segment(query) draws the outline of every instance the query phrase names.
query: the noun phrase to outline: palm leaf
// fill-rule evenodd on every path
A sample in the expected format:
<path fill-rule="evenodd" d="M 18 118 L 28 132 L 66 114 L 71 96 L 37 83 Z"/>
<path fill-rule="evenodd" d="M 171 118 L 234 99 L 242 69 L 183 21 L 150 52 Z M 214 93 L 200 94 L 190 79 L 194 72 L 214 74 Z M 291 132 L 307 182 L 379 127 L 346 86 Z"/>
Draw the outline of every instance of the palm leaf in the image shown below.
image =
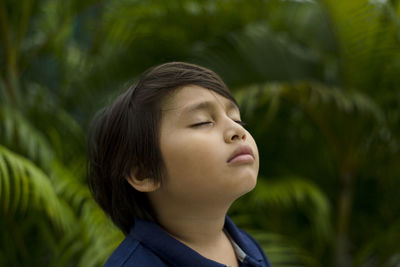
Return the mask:
<path fill-rule="evenodd" d="M 385 73 L 390 72 L 396 67 L 400 56 L 398 41 L 398 35 L 400 30 L 400 26 L 396 12 L 390 1 L 378 1 L 358 0 L 346 1 L 322 0 L 322 5 L 331 18 L 331 22 L 334 29 L 338 46 L 338 55 L 340 58 L 340 71 L 343 83 L 347 87 L 352 87 L 362 89 L 367 89 L 372 94 L 374 94 L 380 81 L 379 77 L 384 77 Z"/>
<path fill-rule="evenodd" d="M 44 211 L 54 224 L 62 229 L 67 229 L 71 219 L 71 211 L 65 208 L 60 202 L 47 175 L 33 163 L 29 160 L 11 151 L 0 144 L 0 190 L 1 208 L 3 212 L 13 214 L 17 212 L 21 213 L 25 212 L 30 208 L 32 208 Z"/>
<path fill-rule="evenodd" d="M 1 138 L 6 145 L 20 151 L 32 160 L 40 162 L 41 165 L 48 168 L 53 159 L 54 155 L 53 151 L 51 148 L 44 135 L 33 126 L 26 118 L 26 117 L 17 110 L 6 105 L 1 105 L 0 108 L 0 134 Z"/>
<path fill-rule="evenodd" d="M 209 67 L 222 76 L 223 79 L 231 86 L 235 88 L 245 85 L 257 83 L 264 83 L 268 81 L 287 81 L 303 79 L 306 77 L 315 77 L 316 69 L 319 63 L 319 59 L 316 53 L 297 44 L 287 36 L 274 32 L 264 20 L 263 22 L 254 23 L 239 31 L 230 33 L 219 42 L 213 46 L 205 47 L 200 51 L 197 52 L 197 56 L 192 59 L 197 63 Z"/>
<path fill-rule="evenodd" d="M 64 200 L 76 211 L 78 220 L 74 231 L 69 234 L 64 236 L 64 245 L 60 246 L 56 260 L 60 256 L 60 260 L 67 261 L 76 260 L 77 266 L 98 266 L 103 264 L 122 240 L 123 236 L 122 232 L 117 229 L 105 215 L 103 211 L 98 206 L 94 201 L 87 186 L 80 181 L 72 171 L 67 169 L 61 163 L 54 162 L 53 168 L 54 172 L 52 178 L 57 194 Z"/>
<path fill-rule="evenodd" d="M 253 231 L 249 231 L 252 235 L 260 244 L 262 246 L 268 257 L 272 266 L 283 267 L 295 267 L 306 266 L 310 267 L 315 266 L 319 266 L 313 258 L 307 252 L 303 250 L 298 247 L 294 246 L 283 236 L 276 234 L 268 233 L 257 231 Z"/>
<path fill-rule="evenodd" d="M 331 232 L 330 215 L 330 204 L 324 193 L 313 183 L 302 178 L 291 176 L 293 177 L 280 177 L 274 181 L 270 181 L 267 179 L 259 179 L 257 186 L 254 191 L 249 195 L 249 203 L 256 206 L 263 207 L 267 206 L 287 209 L 302 208 L 304 213 L 308 214 L 319 240 L 327 240 Z"/>
<path fill-rule="evenodd" d="M 383 122 L 385 117 L 383 112 L 379 106 L 366 94 L 356 90 L 344 90 L 336 87 L 328 86 L 315 82 L 295 82 L 293 83 L 270 83 L 254 85 L 243 87 L 235 93 L 238 100 L 249 112 L 253 111 L 257 106 L 268 105 L 277 99 L 286 99 L 299 106 L 304 108 L 317 110 L 324 106 L 329 106 L 337 112 L 342 112 L 347 114 L 354 113 L 359 113 L 363 115 L 369 115 L 379 122 Z"/>

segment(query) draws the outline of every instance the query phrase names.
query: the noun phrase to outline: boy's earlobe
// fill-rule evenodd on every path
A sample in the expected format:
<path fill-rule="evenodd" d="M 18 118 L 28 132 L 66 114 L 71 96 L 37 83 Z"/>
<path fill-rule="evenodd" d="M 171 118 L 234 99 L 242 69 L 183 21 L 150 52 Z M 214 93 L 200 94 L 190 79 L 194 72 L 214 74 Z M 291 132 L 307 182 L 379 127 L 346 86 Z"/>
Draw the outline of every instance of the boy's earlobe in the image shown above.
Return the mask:
<path fill-rule="evenodd" d="M 132 172 L 131 175 L 125 177 L 129 184 L 138 191 L 143 192 L 152 192 L 156 190 L 160 187 L 160 183 L 159 182 L 155 182 L 153 178 L 137 178 Z"/>

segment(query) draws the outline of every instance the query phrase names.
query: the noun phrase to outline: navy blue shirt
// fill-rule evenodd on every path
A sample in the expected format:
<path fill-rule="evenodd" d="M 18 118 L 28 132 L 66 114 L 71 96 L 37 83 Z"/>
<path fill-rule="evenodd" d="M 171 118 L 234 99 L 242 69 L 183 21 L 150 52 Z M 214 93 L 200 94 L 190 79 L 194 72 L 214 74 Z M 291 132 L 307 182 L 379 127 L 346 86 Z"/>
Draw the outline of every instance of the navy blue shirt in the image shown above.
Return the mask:
<path fill-rule="evenodd" d="M 186 267 L 220 267 L 227 266 L 211 260 L 204 257 L 189 247 L 174 238 L 165 231 L 157 224 L 145 220 L 137 219 L 130 232 L 119 246 L 113 253 L 104 266 L 109 267 L 131 266 L 140 267 L 163 267 L 167 266 Z M 240 267 L 270 267 L 270 263 L 259 244 L 247 233 L 241 230 L 226 216 L 224 230 L 232 242 L 238 261 Z"/>

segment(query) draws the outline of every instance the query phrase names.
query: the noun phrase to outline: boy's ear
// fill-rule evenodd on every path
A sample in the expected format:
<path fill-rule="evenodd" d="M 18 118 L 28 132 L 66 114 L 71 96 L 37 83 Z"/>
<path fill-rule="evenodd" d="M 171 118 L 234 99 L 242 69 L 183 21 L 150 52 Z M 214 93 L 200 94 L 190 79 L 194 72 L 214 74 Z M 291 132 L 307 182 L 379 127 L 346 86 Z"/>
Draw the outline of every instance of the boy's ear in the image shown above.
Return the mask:
<path fill-rule="evenodd" d="M 133 171 L 132 171 L 130 175 L 125 177 L 129 184 L 133 187 L 138 191 L 143 192 L 152 192 L 156 190 L 160 187 L 160 183 L 159 182 L 155 182 L 154 179 L 149 177 L 141 178 L 138 177 L 137 172 Z"/>

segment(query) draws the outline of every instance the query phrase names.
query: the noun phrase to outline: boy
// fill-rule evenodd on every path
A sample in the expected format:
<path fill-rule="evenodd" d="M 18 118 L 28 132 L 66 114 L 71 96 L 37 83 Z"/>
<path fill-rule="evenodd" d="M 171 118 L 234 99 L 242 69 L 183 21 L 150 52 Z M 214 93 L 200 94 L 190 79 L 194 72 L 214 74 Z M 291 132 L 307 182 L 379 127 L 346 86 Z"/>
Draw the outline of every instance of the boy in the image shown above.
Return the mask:
<path fill-rule="evenodd" d="M 105 108 L 93 122 L 89 139 L 89 184 L 94 197 L 104 211 L 125 234 L 125 239 L 106 262 L 105 266 L 235 266 L 270 266 L 268 259 L 253 238 L 236 227 L 226 214 L 233 201 L 254 188 L 258 174 L 259 160 L 256 143 L 248 131 L 243 127 L 237 103 L 220 77 L 213 72 L 200 66 L 181 62 L 173 62 L 157 66 L 145 72 L 136 84 L 132 86 L 109 107 Z"/>

